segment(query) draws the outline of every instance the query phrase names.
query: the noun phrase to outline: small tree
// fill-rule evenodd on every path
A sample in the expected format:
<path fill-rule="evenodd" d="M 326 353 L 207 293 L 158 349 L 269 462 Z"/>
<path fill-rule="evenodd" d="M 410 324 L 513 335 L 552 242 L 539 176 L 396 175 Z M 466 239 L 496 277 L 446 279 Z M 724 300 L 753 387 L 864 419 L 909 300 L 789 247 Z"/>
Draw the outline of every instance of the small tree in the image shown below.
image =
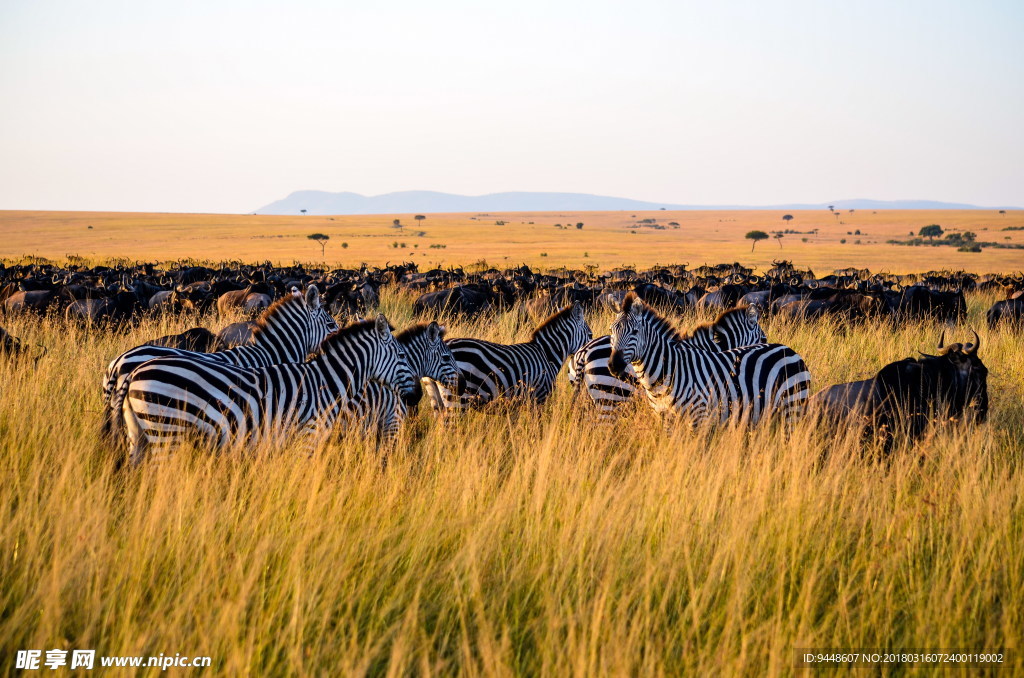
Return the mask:
<path fill-rule="evenodd" d="M 828 207 L 829 211 L 834 213 L 835 210 L 834 205 L 829 205 Z"/>
<path fill-rule="evenodd" d="M 769 235 L 763 231 L 759 230 L 753 230 L 748 232 L 744 237 L 753 241 L 752 248 L 753 253 L 757 241 L 768 239 Z"/>
<path fill-rule="evenodd" d="M 402 229 L 403 225 L 401 224 L 400 219 L 397 218 L 393 220 L 393 227 L 395 228 Z"/>
<path fill-rule="evenodd" d="M 307 235 L 308 239 L 314 240 L 320 244 L 322 251 L 322 257 L 325 256 L 325 247 L 326 243 L 329 239 L 328 235 L 320 233 L 315 233 L 308 236 Z"/>
<path fill-rule="evenodd" d="M 305 214 L 307 213 L 307 209 L 302 209 L 299 211 L 303 214 Z"/>
<path fill-rule="evenodd" d="M 782 220 L 788 223 L 790 221 L 794 219 L 793 215 L 789 214 L 787 214 L 782 217 Z"/>
<path fill-rule="evenodd" d="M 577 230 L 582 230 L 584 225 L 584 223 L 582 222 L 577 222 L 576 225 Z"/>
<path fill-rule="evenodd" d="M 998 214 L 1005 216 L 1006 212 L 1006 210 L 999 210 Z"/>
<path fill-rule="evenodd" d="M 919 236 L 924 237 L 928 237 L 931 241 L 936 237 L 941 237 L 944 232 L 940 225 L 936 224 L 933 224 L 922 227 L 919 232 Z"/>
<path fill-rule="evenodd" d="M 778 242 L 780 249 L 782 249 L 782 246 L 781 241 L 784 236 L 785 235 L 781 232 L 777 232 L 774 236 L 774 237 Z"/>
<path fill-rule="evenodd" d="M 420 214 L 418 214 L 414 216 L 414 220 L 418 222 L 422 222 L 426 217 L 427 216 Z"/>

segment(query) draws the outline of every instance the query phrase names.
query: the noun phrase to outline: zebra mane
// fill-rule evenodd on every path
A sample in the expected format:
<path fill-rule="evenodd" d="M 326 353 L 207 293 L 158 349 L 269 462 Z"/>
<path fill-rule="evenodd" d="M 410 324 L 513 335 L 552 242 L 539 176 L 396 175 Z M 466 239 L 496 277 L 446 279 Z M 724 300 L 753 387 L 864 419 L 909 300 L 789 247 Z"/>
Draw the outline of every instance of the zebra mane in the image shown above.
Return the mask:
<path fill-rule="evenodd" d="M 531 341 L 535 339 L 542 331 L 568 317 L 573 311 L 574 307 L 572 304 L 561 309 L 548 318 L 535 329 L 531 335 Z"/>
<path fill-rule="evenodd" d="M 637 303 L 640 310 L 640 314 L 649 319 L 658 331 L 668 336 L 670 340 L 679 341 L 683 341 L 686 337 L 669 321 L 649 306 L 642 303 L 633 291 L 626 295 L 621 306 L 621 313 L 624 315 L 628 314 L 633 308 L 634 304 Z"/>
<path fill-rule="evenodd" d="M 396 340 L 405 345 L 411 344 L 420 336 L 426 332 L 431 323 L 418 323 L 404 329 L 395 335 Z M 438 325 L 440 332 L 440 338 L 443 340 L 446 333 L 446 327 Z"/>
<path fill-rule="evenodd" d="M 321 345 L 321 350 L 326 350 L 327 347 L 342 343 L 347 339 L 364 334 L 370 333 L 375 331 L 375 320 L 362 320 L 345 326 L 326 337 Z"/>
<path fill-rule="evenodd" d="M 679 332 L 684 339 L 692 338 L 699 333 L 710 330 L 723 323 L 729 318 L 733 316 L 747 313 L 748 307 L 737 307 L 723 312 L 714 320 L 710 322 L 701 324 L 695 327 L 690 332 Z"/>
<path fill-rule="evenodd" d="M 253 334 L 255 336 L 262 334 L 272 322 L 278 314 L 283 313 L 287 305 L 297 303 L 303 303 L 305 298 L 288 294 L 274 302 L 262 313 L 258 319 L 254 321 Z"/>

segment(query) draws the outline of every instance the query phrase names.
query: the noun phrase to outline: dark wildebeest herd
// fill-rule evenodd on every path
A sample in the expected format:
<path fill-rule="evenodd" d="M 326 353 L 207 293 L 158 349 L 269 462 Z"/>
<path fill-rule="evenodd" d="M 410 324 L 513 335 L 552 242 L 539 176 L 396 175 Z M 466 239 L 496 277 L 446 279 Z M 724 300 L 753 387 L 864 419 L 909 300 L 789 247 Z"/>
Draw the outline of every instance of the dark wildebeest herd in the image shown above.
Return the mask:
<path fill-rule="evenodd" d="M 314 444 L 343 422 L 359 420 L 389 439 L 424 393 L 438 412 L 484 406 L 493 401 L 545 400 L 554 389 L 556 375 L 568 361 L 570 382 L 585 391 L 604 419 L 631 397 L 645 398 L 653 409 L 683 415 L 688 422 L 756 422 L 776 412 L 785 422 L 802 415 L 809 400 L 831 418 L 858 421 L 890 441 L 897 431 L 916 438 L 936 419 L 984 420 L 988 411 L 987 370 L 979 356 L 980 340 L 937 344 L 939 353 L 890 363 L 869 379 L 830 387 L 810 398 L 808 367 L 791 347 L 770 343 L 759 323 L 763 316 L 807 320 L 832 317 L 840 327 L 866 319 L 960 321 L 966 317 L 966 295 L 991 290 L 1005 297 L 988 310 L 989 326 L 1019 329 L 1024 323 L 1024 277 L 943 271 L 916 275 L 891 275 L 850 268 L 821 277 L 781 260 L 761 274 L 737 264 L 656 267 L 652 269 L 534 271 L 527 267 L 466 272 L 462 267 L 419 271 L 415 263 L 333 270 L 234 264 L 217 267 L 180 264 L 163 269 L 151 264 L 110 266 L 0 265 L 0 313 L 45 315 L 107 332 L 132 327 L 147 315 L 185 313 L 235 319 L 239 310 L 251 318 L 214 332 L 201 327 L 154 339 L 113 359 L 104 380 L 104 431 L 117 443 L 127 441 L 132 461 L 190 435 L 220 447 L 301 433 Z M 516 312 L 541 320 L 527 342 L 500 344 L 472 338 L 448 338 L 435 318 Z M 425 321 L 394 334 L 386 319 L 361 320 L 377 308 L 379 291 L 386 286 L 415 295 L 414 312 Z M 610 335 L 593 337 L 583 311 L 600 306 L 618 314 Z M 684 333 L 671 320 L 690 308 L 719 312 L 718 320 Z M 0 328 L 0 352 L 10 357 L 30 353 L 30 348 Z"/>

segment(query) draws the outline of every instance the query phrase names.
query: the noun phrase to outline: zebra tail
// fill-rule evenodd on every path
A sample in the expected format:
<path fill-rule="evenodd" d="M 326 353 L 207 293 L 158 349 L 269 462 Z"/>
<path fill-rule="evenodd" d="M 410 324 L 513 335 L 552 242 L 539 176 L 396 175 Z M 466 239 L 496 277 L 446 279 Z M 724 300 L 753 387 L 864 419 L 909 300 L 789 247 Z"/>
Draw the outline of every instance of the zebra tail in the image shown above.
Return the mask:
<path fill-rule="evenodd" d="M 104 419 L 102 426 L 102 434 L 105 441 L 111 444 L 117 449 L 121 449 L 122 445 L 126 440 L 126 433 L 124 429 L 122 409 L 130 386 L 130 379 L 126 378 L 114 393 L 110 400 L 105 405 Z"/>

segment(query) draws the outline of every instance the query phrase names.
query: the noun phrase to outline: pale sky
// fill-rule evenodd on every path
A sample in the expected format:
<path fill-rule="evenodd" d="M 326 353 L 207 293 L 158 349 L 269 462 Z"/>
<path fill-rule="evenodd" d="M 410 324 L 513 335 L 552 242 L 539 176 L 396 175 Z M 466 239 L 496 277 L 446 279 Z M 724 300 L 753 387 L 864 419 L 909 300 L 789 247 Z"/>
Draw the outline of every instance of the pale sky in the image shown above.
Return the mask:
<path fill-rule="evenodd" d="M 474 195 L 502 191 L 572 191 L 684 204 L 772 204 L 857 198 L 941 200 L 989 205 L 1024 205 L 1024 1 L 747 2 L 484 0 L 415 2 L 0 0 L 0 209 L 47 209 L 250 212 L 297 189 L 378 193 L 422 189 Z"/>

